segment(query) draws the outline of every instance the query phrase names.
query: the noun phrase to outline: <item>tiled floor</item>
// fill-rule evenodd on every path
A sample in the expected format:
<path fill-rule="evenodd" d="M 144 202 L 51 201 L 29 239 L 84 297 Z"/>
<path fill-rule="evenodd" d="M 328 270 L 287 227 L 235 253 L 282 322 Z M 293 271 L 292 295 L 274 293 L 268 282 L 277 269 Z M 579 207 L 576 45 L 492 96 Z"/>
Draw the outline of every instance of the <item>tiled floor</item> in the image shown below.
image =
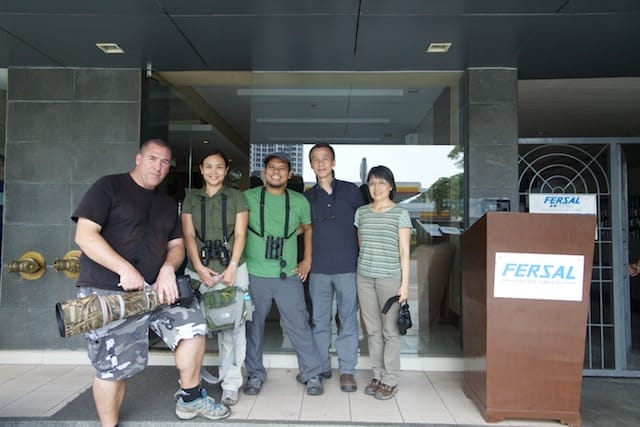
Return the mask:
<path fill-rule="evenodd" d="M 418 423 L 479 425 L 536 426 L 558 425 L 559 423 L 543 421 L 519 421 L 511 420 L 490 424 L 485 423 L 478 410 L 462 391 L 462 372 L 440 372 L 402 371 L 397 395 L 392 400 L 380 401 L 364 394 L 362 390 L 370 378 L 369 371 L 361 370 L 356 375 L 359 385 L 358 391 L 353 393 L 340 392 L 336 369 L 332 379 L 325 381 L 325 393 L 321 396 L 307 396 L 302 385 L 295 383 L 296 370 L 270 368 L 268 374 L 268 380 L 259 396 L 242 395 L 239 403 L 232 408 L 232 419 L 243 420 L 322 421 L 365 423 Z M 9 364 L 0 366 L 0 417 L 49 417 L 90 386 L 93 371 L 90 366 L 64 365 Z"/>
<path fill-rule="evenodd" d="M 34 365 L 10 364 L 0 366 L 0 417 L 46 417 L 52 415 L 90 386 L 94 370 L 91 366 L 51 365 Z"/>

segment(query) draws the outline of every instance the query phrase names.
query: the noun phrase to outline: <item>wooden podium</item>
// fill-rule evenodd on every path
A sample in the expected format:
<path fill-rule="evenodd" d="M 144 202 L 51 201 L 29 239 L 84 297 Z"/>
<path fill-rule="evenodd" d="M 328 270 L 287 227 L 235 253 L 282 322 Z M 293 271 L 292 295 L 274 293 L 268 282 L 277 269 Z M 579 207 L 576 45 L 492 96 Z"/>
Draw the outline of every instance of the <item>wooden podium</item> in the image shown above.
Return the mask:
<path fill-rule="evenodd" d="M 586 326 L 593 257 L 596 219 L 594 215 L 541 214 L 490 212 L 475 223 L 462 236 L 463 327 L 465 364 L 464 391 L 478 406 L 486 422 L 495 422 L 505 419 L 535 419 L 558 420 L 572 426 L 580 426 L 580 405 Z M 523 287 L 539 292 L 533 282 L 541 281 L 543 287 L 549 284 L 539 277 L 571 275 L 561 267 L 536 264 L 540 256 L 570 255 L 573 260 L 584 257 L 581 296 L 571 300 L 505 297 L 503 289 L 518 291 Z M 510 257 L 531 260 L 532 264 L 513 262 L 495 271 L 499 261 Z M 573 287 L 576 293 L 580 293 L 579 280 L 574 280 Z M 505 276 L 518 278 L 504 285 Z M 501 294 L 496 296 L 497 288 Z"/>

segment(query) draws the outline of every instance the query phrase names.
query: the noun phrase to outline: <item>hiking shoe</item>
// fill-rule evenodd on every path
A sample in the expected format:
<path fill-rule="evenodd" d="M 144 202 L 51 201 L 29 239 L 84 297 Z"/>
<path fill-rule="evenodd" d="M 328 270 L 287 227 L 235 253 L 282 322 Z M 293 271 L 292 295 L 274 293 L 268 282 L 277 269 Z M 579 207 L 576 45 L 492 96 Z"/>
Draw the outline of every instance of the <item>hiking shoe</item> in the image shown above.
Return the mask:
<path fill-rule="evenodd" d="M 306 383 L 306 391 L 308 395 L 322 395 L 324 391 L 322 380 L 322 375 L 318 375 L 310 378 Z"/>
<path fill-rule="evenodd" d="M 263 381 L 258 378 L 255 376 L 249 376 L 243 390 L 245 394 L 250 395 L 257 395 L 260 393 L 262 385 L 263 385 Z"/>
<path fill-rule="evenodd" d="M 391 399 L 395 394 L 397 390 L 397 386 L 392 386 L 384 384 L 381 383 L 379 387 L 377 389 L 375 393 L 375 398 L 379 400 L 384 400 Z"/>
<path fill-rule="evenodd" d="M 357 390 L 357 383 L 353 374 L 341 374 L 340 377 L 340 386 L 342 391 L 345 392 L 353 392 Z"/>
<path fill-rule="evenodd" d="M 368 395 L 375 396 L 376 394 L 377 389 L 380 387 L 381 383 L 378 379 L 374 378 L 373 378 L 369 384 L 365 387 L 364 392 L 364 393 Z"/>
<path fill-rule="evenodd" d="M 239 398 L 238 391 L 234 390 L 223 390 L 221 400 L 222 403 L 228 406 L 232 406 L 236 404 L 237 403 Z"/>
<path fill-rule="evenodd" d="M 230 415 L 230 409 L 224 405 L 216 403 L 214 399 L 208 396 L 205 389 L 202 389 L 202 397 L 190 402 L 184 402 L 182 396 L 177 398 L 175 413 L 179 419 L 192 419 L 199 415 L 212 420 L 218 420 L 226 418 Z"/>
<path fill-rule="evenodd" d="M 325 379 L 330 379 L 332 376 L 332 372 L 333 371 L 329 370 L 322 373 L 321 372 L 321 376 Z M 301 384 L 306 384 L 306 382 L 303 382 L 301 379 L 301 373 L 298 373 L 296 376 L 296 380 Z"/>

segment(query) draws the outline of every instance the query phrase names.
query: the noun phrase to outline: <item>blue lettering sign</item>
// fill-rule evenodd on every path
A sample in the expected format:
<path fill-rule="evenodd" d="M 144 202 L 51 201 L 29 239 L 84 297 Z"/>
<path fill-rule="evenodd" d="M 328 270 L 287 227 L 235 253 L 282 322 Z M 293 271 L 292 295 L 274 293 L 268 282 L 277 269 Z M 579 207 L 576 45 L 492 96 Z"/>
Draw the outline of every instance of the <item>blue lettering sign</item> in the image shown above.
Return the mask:
<path fill-rule="evenodd" d="M 580 205 L 581 203 L 580 196 L 546 196 L 544 200 L 544 204 L 552 208 L 560 206 L 575 205 Z"/>
<path fill-rule="evenodd" d="M 540 264 L 510 263 L 506 263 L 502 272 L 503 277 L 525 278 L 548 279 L 576 280 L 573 270 L 573 266 L 560 265 Z"/>

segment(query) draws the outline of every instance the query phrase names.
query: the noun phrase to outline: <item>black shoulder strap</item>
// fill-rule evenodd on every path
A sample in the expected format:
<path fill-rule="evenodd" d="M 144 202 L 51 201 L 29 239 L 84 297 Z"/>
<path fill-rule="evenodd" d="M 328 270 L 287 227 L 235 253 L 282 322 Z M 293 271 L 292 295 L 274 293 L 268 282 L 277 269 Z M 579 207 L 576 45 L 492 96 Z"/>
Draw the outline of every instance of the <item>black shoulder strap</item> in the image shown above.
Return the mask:
<path fill-rule="evenodd" d="M 264 227 L 265 197 L 266 192 L 265 187 L 262 187 L 260 199 L 260 232 L 255 231 L 249 224 L 248 229 L 255 234 L 261 237 L 264 237 Z M 285 188 L 285 218 L 284 233 L 283 238 L 288 239 L 295 234 L 297 230 L 295 230 L 291 233 L 289 233 L 290 202 L 289 190 Z"/>
<path fill-rule="evenodd" d="M 200 196 L 201 216 L 201 230 L 202 236 L 200 236 L 196 229 L 196 234 L 200 241 L 204 243 L 205 242 L 206 228 L 206 199 L 204 196 Z"/>
<path fill-rule="evenodd" d="M 227 226 L 227 195 L 224 193 L 221 194 L 222 202 L 221 211 L 222 218 L 223 236 L 223 240 L 226 244 L 231 237 L 234 233 L 234 230 L 231 230 L 231 232 L 227 234 L 228 229 Z"/>
<path fill-rule="evenodd" d="M 264 237 L 264 216 L 265 194 L 265 187 L 263 186 L 261 191 L 260 202 L 260 232 L 258 232 L 251 227 L 251 225 L 248 226 L 248 229 L 255 234 L 261 237 Z"/>
<path fill-rule="evenodd" d="M 394 304 L 399 301 L 399 297 L 397 294 L 396 296 L 390 297 L 385 303 L 381 311 L 383 313 L 381 314 L 386 314 L 393 304 Z"/>
<path fill-rule="evenodd" d="M 222 226 L 223 241 L 226 242 L 230 239 L 234 232 L 234 230 L 231 231 L 231 233 L 227 234 L 227 196 L 225 193 L 221 193 L 222 204 L 221 208 Z M 206 197 L 200 195 L 201 207 L 201 228 L 202 236 L 200 236 L 196 229 L 196 234 L 200 241 L 204 243 L 205 242 L 206 226 Z"/>

